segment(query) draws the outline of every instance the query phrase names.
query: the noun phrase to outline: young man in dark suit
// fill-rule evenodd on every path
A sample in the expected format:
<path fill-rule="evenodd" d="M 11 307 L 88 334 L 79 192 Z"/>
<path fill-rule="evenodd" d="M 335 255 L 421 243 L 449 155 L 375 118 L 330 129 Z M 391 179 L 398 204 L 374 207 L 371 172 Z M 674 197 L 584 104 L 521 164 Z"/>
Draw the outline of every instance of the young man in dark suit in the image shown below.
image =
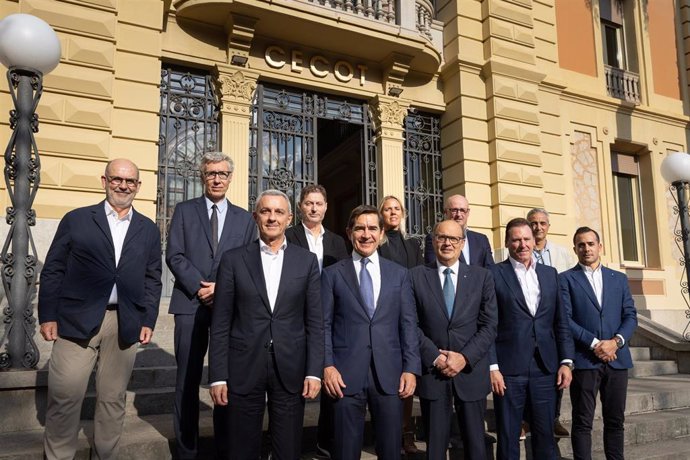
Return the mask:
<path fill-rule="evenodd" d="M 91 373 L 97 360 L 96 385 L 96 406 L 94 422 L 94 451 L 97 458 L 116 458 L 125 414 L 125 394 L 134 363 L 138 343 L 150 343 L 157 318 L 161 289 L 160 233 L 153 222 L 133 209 L 132 203 L 141 185 L 138 167 L 126 158 L 109 161 L 100 180 L 107 196 L 105 201 L 96 205 L 76 209 L 66 214 L 60 223 L 47 255 L 41 277 L 38 305 L 40 332 L 45 340 L 54 341 L 49 365 L 48 390 L 44 444 L 44 457 L 50 460 L 75 457 L 81 408 Z"/>
<path fill-rule="evenodd" d="M 339 235 L 332 232 L 325 228 L 322 223 L 328 207 L 326 190 L 323 186 L 315 184 L 305 186 L 301 191 L 298 205 L 301 217 L 301 223 L 290 227 L 286 231 L 286 238 L 288 243 L 297 245 L 315 254 L 319 262 L 320 269 L 325 268 L 339 261 L 349 257 L 344 239 Z M 323 391 L 320 397 L 320 408 L 317 433 L 317 452 L 323 456 L 330 457 L 330 453 L 333 443 L 333 419 L 332 400 Z"/>
<path fill-rule="evenodd" d="M 575 233 L 573 243 L 579 262 L 575 267 L 560 275 L 560 296 L 566 311 L 575 344 L 575 367 L 570 393 L 572 405 L 572 434 L 571 439 L 574 458 L 578 460 L 591 459 L 592 444 L 591 435 L 597 393 L 600 394 L 604 427 L 604 448 L 607 460 L 624 459 L 624 419 L 629 369 L 634 366 L 628 344 L 637 325 L 637 314 L 625 274 L 603 267 L 599 255 L 603 248 L 598 233 L 588 227 L 579 227 Z"/>
<path fill-rule="evenodd" d="M 209 359 L 211 395 L 215 405 L 228 406 L 228 427 L 224 438 L 216 438 L 216 442 L 227 442 L 232 459 L 256 459 L 260 457 L 263 414 L 268 403 L 273 458 L 280 460 L 294 460 L 300 457 L 305 399 L 314 399 L 320 390 L 324 356 L 324 337 L 318 263 L 316 257 L 308 251 L 286 242 L 284 232 L 293 216 L 288 197 L 282 191 L 268 190 L 261 193 L 257 199 L 254 215 L 259 231 L 259 240 L 246 246 L 227 251 L 223 254 L 218 271 L 212 316 Z"/>
<path fill-rule="evenodd" d="M 368 404 L 375 425 L 376 451 L 379 458 L 386 460 L 399 460 L 402 441 L 401 417 L 403 399 L 412 395 L 416 386 L 416 377 L 421 371 L 419 358 L 415 308 L 409 275 L 405 268 L 378 256 L 377 249 L 383 230 L 382 219 L 375 207 L 363 205 L 352 210 L 347 228 L 353 247 L 352 259 L 343 260 L 323 270 L 321 282 L 325 337 L 325 349 L 324 386 L 328 394 L 337 401 L 333 403 L 334 409 L 335 442 L 331 454 L 335 460 L 354 460 L 360 458 L 363 439 L 365 410 Z"/>
<path fill-rule="evenodd" d="M 256 227 L 250 213 L 230 203 L 226 196 L 234 169 L 234 164 L 228 156 L 218 151 L 202 155 L 199 170 L 204 189 L 203 196 L 182 202 L 176 205 L 169 229 L 166 253 L 166 261 L 175 279 L 169 310 L 169 314 L 174 314 L 175 326 L 174 334 L 177 371 L 173 419 L 176 438 L 177 459 L 196 459 L 198 448 L 199 390 L 208 340 L 217 269 L 222 254 L 227 250 L 246 245 L 256 238 Z M 218 408 L 214 413 L 214 431 L 223 431 L 224 408 Z"/>
<path fill-rule="evenodd" d="M 497 310 L 493 277 L 488 270 L 472 265 L 461 264 L 459 259 L 465 239 L 461 226 L 451 219 L 436 224 L 433 233 L 436 262 L 411 269 L 412 280 L 420 332 L 420 352 L 422 363 L 422 374 L 418 387 L 427 441 L 427 459 L 446 460 L 450 433 L 450 424 L 454 404 L 462 438 L 465 457 L 480 460 L 487 458 L 484 436 L 484 418 L 486 407 L 486 398 L 490 391 L 489 366 L 489 350 L 496 336 Z"/>
<path fill-rule="evenodd" d="M 554 268 L 534 262 L 532 253 L 534 242 L 532 229 L 527 219 L 517 218 L 509 221 L 506 227 L 505 245 L 509 253 L 507 260 L 489 267 L 494 277 L 498 313 L 498 324 L 496 341 L 490 352 L 491 378 L 498 435 L 497 460 L 511 460 L 519 458 L 519 440 L 523 411 L 527 407 L 527 420 L 530 424 L 533 457 L 542 460 L 556 460 L 556 451 L 553 430 L 557 389 L 567 388 L 571 384 L 574 349 L 565 311 L 559 299 L 557 273 Z"/>

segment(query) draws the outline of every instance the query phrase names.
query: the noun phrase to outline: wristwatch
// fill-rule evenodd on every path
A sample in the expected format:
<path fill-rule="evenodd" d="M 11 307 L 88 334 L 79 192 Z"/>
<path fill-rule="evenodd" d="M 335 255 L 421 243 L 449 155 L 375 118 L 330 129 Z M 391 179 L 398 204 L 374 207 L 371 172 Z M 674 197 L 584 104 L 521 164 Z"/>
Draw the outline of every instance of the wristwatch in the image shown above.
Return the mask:
<path fill-rule="evenodd" d="M 624 346 L 624 344 L 623 340 L 620 336 L 616 335 L 614 338 L 617 348 L 620 349 Z"/>
<path fill-rule="evenodd" d="M 574 370 L 574 366 L 575 367 L 573 362 L 565 362 L 567 363 L 562 363 L 561 366 L 565 366 L 569 368 L 572 372 Z"/>

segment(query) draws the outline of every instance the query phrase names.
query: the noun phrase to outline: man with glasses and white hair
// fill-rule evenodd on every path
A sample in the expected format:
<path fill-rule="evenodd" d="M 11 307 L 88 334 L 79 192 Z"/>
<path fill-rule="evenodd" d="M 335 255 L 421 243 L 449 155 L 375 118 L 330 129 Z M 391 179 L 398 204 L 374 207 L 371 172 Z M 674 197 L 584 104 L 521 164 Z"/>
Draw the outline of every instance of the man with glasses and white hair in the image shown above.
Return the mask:
<path fill-rule="evenodd" d="M 93 441 L 94 457 L 101 459 L 116 459 L 125 416 L 126 390 L 135 360 L 138 343 L 149 344 L 157 318 L 161 289 L 160 233 L 154 222 L 134 210 L 132 203 L 141 185 L 138 167 L 128 159 L 116 159 L 109 162 L 100 180 L 107 199 L 95 205 L 76 209 L 67 213 L 61 221 L 46 257 L 41 276 L 38 304 L 40 332 L 45 340 L 54 341 L 49 365 L 48 390 L 44 443 L 44 459 L 73 459 L 77 451 L 81 408 L 94 365 L 98 362 L 95 381 L 96 395 Z"/>
<path fill-rule="evenodd" d="M 470 207 L 467 199 L 461 195 L 451 195 L 446 201 L 444 211 L 446 219 L 453 220 L 460 224 L 466 236 L 465 243 L 460 256 L 460 262 L 470 265 L 476 265 L 486 268 L 494 263 L 491 248 L 487 237 L 480 233 L 467 229 Z M 432 242 L 432 234 L 426 236 L 424 257 L 427 264 L 434 262 L 436 258 Z"/>
<path fill-rule="evenodd" d="M 225 154 L 217 152 L 203 154 L 200 162 L 199 169 L 204 189 L 204 195 L 177 204 L 170 224 L 166 253 L 166 261 L 175 279 L 169 310 L 174 316 L 175 326 L 174 335 L 177 370 L 174 409 L 174 427 L 177 443 L 177 459 L 195 459 L 198 450 L 199 392 L 205 355 L 208 347 L 210 320 L 214 296 L 216 275 L 221 256 L 227 250 L 248 244 L 256 238 L 256 227 L 250 213 L 230 203 L 226 196 L 231 180 L 234 167 L 233 161 Z M 223 431 L 224 407 L 214 411 L 214 432 Z"/>

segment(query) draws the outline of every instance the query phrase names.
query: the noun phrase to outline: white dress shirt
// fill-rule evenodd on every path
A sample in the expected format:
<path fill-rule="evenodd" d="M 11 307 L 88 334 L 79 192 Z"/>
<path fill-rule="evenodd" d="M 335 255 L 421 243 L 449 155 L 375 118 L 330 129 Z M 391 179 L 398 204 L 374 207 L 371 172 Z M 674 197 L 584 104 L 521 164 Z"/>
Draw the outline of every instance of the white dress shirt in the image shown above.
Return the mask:
<path fill-rule="evenodd" d="M 282 269 L 285 249 L 288 241 L 284 238 L 282 243 L 278 249 L 277 253 L 273 253 L 272 249 L 260 239 L 259 240 L 261 259 L 266 289 L 271 310 L 274 310 L 282 273 Z"/>
<path fill-rule="evenodd" d="M 510 262 L 518 279 L 521 289 L 529 310 L 533 317 L 536 315 L 537 310 L 540 300 L 541 292 L 536 270 L 536 263 L 531 263 L 529 268 L 511 257 L 509 257 Z"/>
<path fill-rule="evenodd" d="M 440 279 L 441 287 L 443 287 L 445 280 L 446 276 L 444 272 L 447 268 L 451 268 L 451 274 L 450 274 L 453 285 L 454 292 L 457 292 L 459 264 L 460 265 L 459 260 L 449 267 L 441 264 L 436 260 L 437 267 L 437 271 Z"/>
<path fill-rule="evenodd" d="M 370 262 L 367 265 L 367 269 L 372 279 L 374 295 L 374 308 L 376 308 L 380 292 L 381 284 L 381 279 L 380 262 L 378 252 L 374 251 L 368 258 Z M 361 260 L 363 256 L 353 250 L 352 255 L 353 262 L 357 277 L 359 279 L 361 268 Z"/>
<path fill-rule="evenodd" d="M 302 224 L 304 229 L 310 252 L 314 253 L 316 255 L 318 262 L 320 271 L 322 270 L 324 253 L 323 242 L 325 228 L 321 224 L 319 233 L 315 238 L 311 231 L 306 225 Z"/>
<path fill-rule="evenodd" d="M 118 214 L 106 200 L 104 207 L 114 247 L 115 263 L 116 268 L 119 263 L 126 234 L 130 225 L 133 214 L 133 210 L 132 206 L 124 217 L 119 217 Z M 114 284 L 107 304 L 117 304 L 118 302 L 117 286 Z"/>
<path fill-rule="evenodd" d="M 205 196 L 205 201 L 207 209 L 208 216 L 210 221 L 212 213 L 212 207 L 214 203 L 217 207 L 218 227 L 218 237 L 219 243 L 221 237 L 224 226 L 226 214 L 228 207 L 228 201 L 224 198 L 217 203 L 212 202 L 209 198 Z"/>

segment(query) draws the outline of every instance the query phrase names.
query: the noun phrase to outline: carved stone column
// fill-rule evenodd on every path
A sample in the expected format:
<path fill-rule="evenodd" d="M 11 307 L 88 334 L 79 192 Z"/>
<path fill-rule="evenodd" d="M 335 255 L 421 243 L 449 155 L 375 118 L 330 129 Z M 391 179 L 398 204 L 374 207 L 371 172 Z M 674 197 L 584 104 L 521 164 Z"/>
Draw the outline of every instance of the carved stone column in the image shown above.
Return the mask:
<path fill-rule="evenodd" d="M 249 128 L 251 112 L 251 104 L 259 74 L 233 66 L 217 65 L 215 70 L 219 92 L 221 114 L 220 133 L 222 150 L 232 158 L 235 164 L 235 169 L 227 197 L 235 204 L 246 209 L 248 202 L 249 155 Z"/>
<path fill-rule="evenodd" d="M 409 108 L 409 103 L 394 98 L 379 95 L 371 104 L 372 118 L 376 131 L 377 159 L 377 174 L 379 194 L 379 201 L 383 196 L 394 195 L 403 201 L 405 188 L 403 168 L 404 164 L 403 153 L 404 129 L 404 120 Z"/>

